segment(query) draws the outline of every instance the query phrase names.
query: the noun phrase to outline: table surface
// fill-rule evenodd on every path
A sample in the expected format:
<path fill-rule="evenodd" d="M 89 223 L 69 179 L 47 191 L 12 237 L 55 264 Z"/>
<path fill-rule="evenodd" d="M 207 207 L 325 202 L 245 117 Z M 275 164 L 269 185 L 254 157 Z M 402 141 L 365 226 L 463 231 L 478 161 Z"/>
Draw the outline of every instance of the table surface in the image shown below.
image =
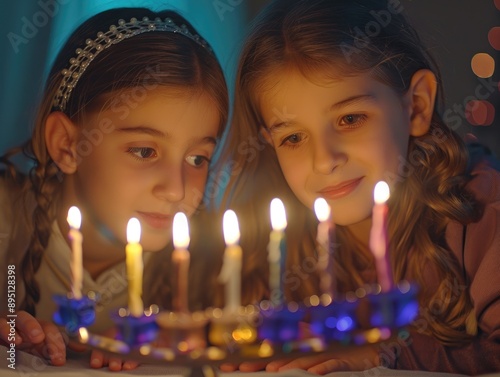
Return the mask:
<path fill-rule="evenodd" d="M 49 365 L 44 361 L 39 358 L 23 352 L 17 352 L 16 358 L 15 369 L 8 368 L 8 362 L 6 359 L 7 351 L 6 347 L 0 346 L 0 355 L 6 355 L 0 357 L 0 376 L 5 377 L 20 377 L 18 376 L 32 377 L 42 375 L 50 376 L 81 377 L 85 376 L 108 377 L 112 375 L 117 376 L 116 372 L 110 372 L 107 368 L 97 369 L 91 369 L 89 366 L 89 355 L 84 353 L 80 354 L 73 353 L 68 356 L 67 363 L 63 366 L 57 367 Z M 361 372 L 337 372 L 328 374 L 327 376 L 334 377 L 394 377 L 398 376 L 407 377 L 462 377 L 465 375 L 415 371 L 410 371 L 392 370 L 384 368 L 373 368 L 373 369 Z M 176 376 L 183 377 L 189 375 L 189 368 L 169 365 L 140 365 L 136 370 L 120 372 L 120 375 L 124 374 L 136 376 Z M 235 372 L 233 373 L 218 373 L 222 377 L 262 377 L 271 373 L 262 372 L 248 373 Z M 313 376 L 313 374 L 300 370 L 293 370 L 285 372 L 271 374 L 276 377 L 296 377 Z M 484 375 L 482 377 L 500 377 L 500 373 Z"/>

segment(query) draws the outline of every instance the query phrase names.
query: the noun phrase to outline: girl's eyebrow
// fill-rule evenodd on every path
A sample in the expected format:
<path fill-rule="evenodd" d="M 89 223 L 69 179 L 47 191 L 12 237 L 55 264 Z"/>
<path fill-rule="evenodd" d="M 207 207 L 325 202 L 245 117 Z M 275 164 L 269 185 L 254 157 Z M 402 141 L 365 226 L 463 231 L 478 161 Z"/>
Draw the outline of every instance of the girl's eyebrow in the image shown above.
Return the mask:
<path fill-rule="evenodd" d="M 145 126 L 136 126 L 132 127 L 120 127 L 116 128 L 116 131 L 126 133 L 144 134 L 156 137 L 165 138 L 169 137 L 167 136 L 169 135 L 157 129 L 151 127 Z"/>
<path fill-rule="evenodd" d="M 271 133 L 276 132 L 278 129 L 287 127 L 296 124 L 296 122 L 292 120 L 288 121 L 283 121 L 278 123 L 272 124 L 273 125 L 269 126 L 268 131 Z"/>
<path fill-rule="evenodd" d="M 167 139 L 170 135 L 159 130 L 158 129 L 146 126 L 136 126 L 134 127 L 122 127 L 116 128 L 116 131 L 126 133 L 140 134 L 144 134 L 165 139 Z M 210 136 L 205 136 L 207 137 L 202 137 L 198 139 L 200 144 L 210 144 L 217 145 L 217 138 Z"/>
<path fill-rule="evenodd" d="M 329 111 L 338 110 L 349 105 L 356 104 L 354 103 L 366 101 L 375 102 L 377 98 L 372 94 L 362 94 L 358 95 L 352 96 L 335 103 L 331 105 Z M 280 128 L 282 128 L 296 124 L 296 122 L 292 120 L 287 120 L 289 121 L 284 121 L 273 124 L 268 128 L 269 132 L 274 132 Z"/>
<path fill-rule="evenodd" d="M 340 109 L 349 105 L 356 104 L 354 103 L 366 101 L 371 101 L 375 102 L 376 101 L 376 97 L 372 94 L 360 94 L 362 95 L 357 95 L 349 97 L 345 99 L 335 103 L 331 105 L 330 110 L 331 111 Z"/>
<path fill-rule="evenodd" d="M 210 144 L 217 145 L 217 139 L 214 137 L 208 136 L 200 139 L 200 144 Z"/>

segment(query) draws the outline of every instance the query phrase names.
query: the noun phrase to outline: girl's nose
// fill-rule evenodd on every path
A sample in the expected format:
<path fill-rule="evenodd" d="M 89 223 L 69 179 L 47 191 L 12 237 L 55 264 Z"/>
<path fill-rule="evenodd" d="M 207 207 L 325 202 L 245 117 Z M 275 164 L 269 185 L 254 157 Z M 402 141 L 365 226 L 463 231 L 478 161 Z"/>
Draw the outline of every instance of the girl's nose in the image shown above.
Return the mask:
<path fill-rule="evenodd" d="M 316 147 L 313 151 L 313 170 L 316 174 L 327 175 L 331 173 L 340 165 L 344 163 L 347 159 L 345 153 L 343 153 L 323 139 L 318 142 Z"/>
<path fill-rule="evenodd" d="M 157 173 L 159 176 L 153 190 L 153 194 L 160 199 L 165 200 L 171 202 L 178 202 L 184 199 L 185 195 L 185 184 L 184 179 L 183 170 L 181 166 L 171 167 L 168 169 L 162 169 L 162 171 Z"/>

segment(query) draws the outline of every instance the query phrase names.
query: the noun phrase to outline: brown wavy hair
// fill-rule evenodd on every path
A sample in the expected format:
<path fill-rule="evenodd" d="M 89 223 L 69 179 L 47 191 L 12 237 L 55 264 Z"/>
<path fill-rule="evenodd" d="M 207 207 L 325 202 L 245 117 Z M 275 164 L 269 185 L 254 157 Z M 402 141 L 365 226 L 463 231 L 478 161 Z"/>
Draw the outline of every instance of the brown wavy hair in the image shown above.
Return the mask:
<path fill-rule="evenodd" d="M 188 90 L 194 93 L 205 93 L 212 99 L 220 114 L 219 134 L 223 132 L 227 120 L 228 108 L 228 93 L 223 72 L 217 59 L 211 51 L 179 33 L 163 32 L 148 32 L 127 39 L 102 51 L 91 63 L 81 77 L 73 91 L 64 111 L 76 124 L 84 118 L 86 112 L 106 105 L 102 99 L 104 94 L 113 93 L 143 85 L 160 85 Z M 70 58 L 74 58 L 76 49 L 84 46 L 87 38 L 94 39 L 99 31 L 107 31 L 111 25 L 117 25 L 119 19 L 170 18 L 179 26 L 186 25 L 192 34 L 198 34 L 191 24 L 176 12 L 170 11 L 153 12 L 145 8 L 117 8 L 99 13 L 85 22 L 74 31 L 56 58 L 48 78 L 42 101 L 39 107 L 31 139 L 23 148 L 13 149 L 3 156 L 1 161 L 7 164 L 11 177 L 18 179 L 20 175 L 14 171 L 10 157 L 23 149 L 34 165 L 29 174 L 29 181 L 25 186 L 26 195 L 34 196 L 36 205 L 32 213 L 33 232 L 26 252 L 22 261 L 22 272 L 26 293 L 22 308 L 35 315 L 35 307 L 40 297 L 39 287 L 35 279 L 35 274 L 39 268 L 50 237 L 63 175 L 48 153 L 44 136 L 46 119 L 50 113 L 58 110 L 53 107 L 53 99 L 63 76 L 60 72 L 69 65 Z M 154 70 L 154 75 L 149 73 L 147 67 Z"/>
<path fill-rule="evenodd" d="M 395 177 L 400 183 L 391 197 L 389 226 L 391 262 L 395 279 L 411 278 L 420 285 L 422 314 L 428 321 L 428 331 L 445 344 L 456 344 L 469 340 L 475 332 L 476 322 L 468 289 L 456 293 L 448 287 L 465 284 L 464 277 L 444 238 L 447 224 L 452 220 L 466 225 L 480 217 L 480 207 L 464 187 L 470 178 L 465 174 L 468 157 L 465 146 L 458 135 L 444 124 L 438 108 L 442 99 L 442 88 L 439 71 L 432 58 L 425 50 L 416 32 L 408 23 L 400 9 L 389 9 L 387 0 L 277 0 L 268 5 L 255 21 L 240 58 L 236 82 L 234 114 L 222 160 L 230 160 L 233 168 L 222 207 L 234 209 L 242 220 L 242 244 L 245 251 L 244 274 L 244 299 L 251 302 L 268 296 L 266 252 L 269 230 L 268 206 L 272 197 L 279 196 L 284 200 L 289 220 L 287 231 L 287 261 L 283 280 L 288 298 L 298 300 L 319 292 L 318 279 L 310 264 L 317 257 L 315 235 L 317 223 L 312 211 L 299 202 L 288 187 L 280 169 L 274 150 L 259 137 L 259 129 L 265 123 L 260 114 L 258 93 L 266 87 L 266 79 L 275 72 L 291 68 L 312 79 L 319 73 L 335 79 L 334 72 L 347 76 L 370 72 L 380 81 L 402 95 L 407 92 L 413 74 L 422 69 L 433 70 L 438 81 L 438 96 L 429 131 L 426 135 L 410 138 L 406 168 L 411 168 L 411 173 Z M 372 264 L 371 253 L 356 240 L 346 227 L 337 226 L 337 241 L 340 245 L 335 251 L 334 275 L 340 292 L 354 290 L 368 282 L 361 273 Z M 435 290 L 427 289 L 423 266 L 431 265 L 439 278 L 439 287 Z M 429 308 L 437 299 L 445 307 L 438 313 L 432 312 Z"/>

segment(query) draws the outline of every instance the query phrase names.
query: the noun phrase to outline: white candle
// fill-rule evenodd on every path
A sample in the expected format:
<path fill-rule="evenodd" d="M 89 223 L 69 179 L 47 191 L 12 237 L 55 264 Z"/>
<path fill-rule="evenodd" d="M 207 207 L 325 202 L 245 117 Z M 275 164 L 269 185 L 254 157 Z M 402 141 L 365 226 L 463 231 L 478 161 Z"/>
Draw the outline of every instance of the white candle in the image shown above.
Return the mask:
<path fill-rule="evenodd" d="M 237 217 L 234 211 L 228 210 L 224 213 L 223 222 L 223 229 L 226 246 L 224 254 L 223 264 L 219 278 L 220 281 L 225 284 L 225 307 L 228 312 L 234 312 L 241 306 L 241 279 L 242 257 L 242 249 L 238 244 L 240 237 L 240 231 Z"/>
<path fill-rule="evenodd" d="M 83 238 L 80 229 L 82 217 L 78 207 L 72 206 L 68 211 L 67 220 L 70 226 L 69 237 L 72 242 L 72 259 L 71 263 L 72 277 L 72 294 L 75 299 L 82 299 L 82 278 L 83 274 L 82 269 L 82 242 Z"/>
<path fill-rule="evenodd" d="M 143 270 L 142 247 L 140 244 L 141 230 L 140 221 L 136 218 L 131 218 L 127 225 L 126 265 L 127 269 L 128 285 L 128 304 L 131 315 L 135 317 L 139 317 L 143 315 L 144 311 L 142 299 L 142 286 Z"/>
<path fill-rule="evenodd" d="M 173 225 L 173 236 L 174 250 L 172 256 L 173 267 L 174 271 L 173 276 L 173 283 L 174 287 L 173 294 L 173 298 L 174 310 L 180 312 L 189 312 L 188 301 L 188 277 L 190 258 L 188 248 L 190 240 L 188 222 L 186 215 L 183 213 L 179 212 L 174 216 Z"/>
<path fill-rule="evenodd" d="M 287 226 L 286 213 L 283 203 L 279 198 L 274 198 L 271 202 L 270 209 L 272 230 L 270 234 L 270 240 L 268 246 L 268 258 L 270 274 L 269 279 L 271 299 L 275 305 L 281 303 L 283 297 L 281 290 L 281 271 L 280 267 L 281 261 L 281 245 L 284 240 L 284 230 Z"/>
<path fill-rule="evenodd" d="M 320 276 L 320 287 L 322 294 L 327 294 L 332 298 L 335 292 L 334 279 L 332 275 L 333 262 L 331 246 L 334 242 L 334 225 L 331 219 L 331 209 L 330 207 L 324 198 L 317 198 L 314 203 L 314 210 L 319 222 L 317 230 L 317 241 L 319 246 L 318 259 L 318 268 Z"/>
<path fill-rule="evenodd" d="M 372 224 L 369 244 L 371 251 L 375 258 L 378 281 L 381 287 L 381 292 L 388 292 L 393 286 L 392 275 L 388 255 L 387 223 L 388 209 L 386 202 L 389 199 L 390 193 L 389 187 L 386 182 L 381 181 L 376 184 L 374 191 L 374 200 L 375 202 L 372 213 Z"/>

